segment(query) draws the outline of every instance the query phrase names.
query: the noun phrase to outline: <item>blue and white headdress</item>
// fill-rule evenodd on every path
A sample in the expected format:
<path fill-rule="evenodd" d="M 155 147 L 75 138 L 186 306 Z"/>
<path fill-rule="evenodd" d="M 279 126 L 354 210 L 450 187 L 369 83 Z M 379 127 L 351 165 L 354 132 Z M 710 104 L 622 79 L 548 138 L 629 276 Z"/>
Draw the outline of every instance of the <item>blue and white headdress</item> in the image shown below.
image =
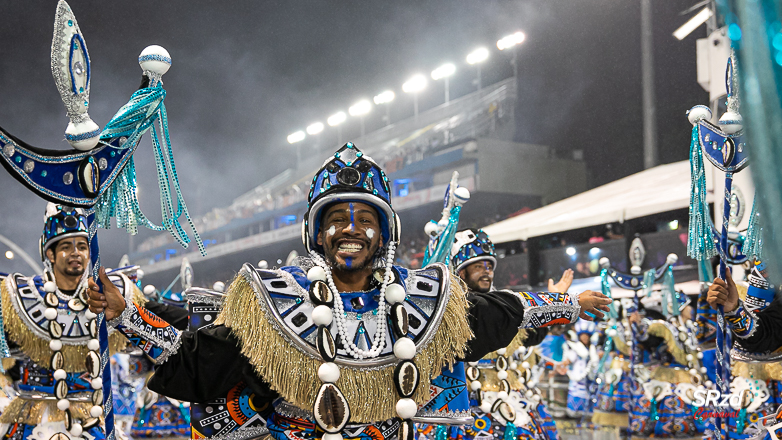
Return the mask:
<path fill-rule="evenodd" d="M 42 260 L 46 261 L 46 250 L 53 246 L 59 240 L 70 237 L 80 237 L 89 238 L 88 229 L 87 218 L 83 209 L 79 208 L 69 207 L 49 202 L 47 205 L 44 220 L 44 226 L 40 242 L 40 252 Z"/>
<path fill-rule="evenodd" d="M 307 252 L 322 252 L 321 246 L 317 245 L 317 237 L 320 231 L 321 216 L 324 209 L 333 203 L 350 202 L 358 202 L 370 204 L 378 210 L 381 226 L 381 234 L 385 246 L 390 242 L 398 242 L 401 229 L 400 221 L 392 206 L 389 186 L 387 177 L 383 171 L 370 157 L 366 156 L 352 143 L 347 143 L 330 158 L 314 176 L 308 196 L 308 210 L 304 215 L 302 227 L 302 238 Z"/>
<path fill-rule="evenodd" d="M 475 262 L 482 261 L 490 261 L 496 266 L 497 263 L 495 250 L 494 246 L 489 237 L 483 230 L 468 229 L 456 233 L 455 240 L 452 250 L 452 266 L 457 274 L 462 269 Z"/>

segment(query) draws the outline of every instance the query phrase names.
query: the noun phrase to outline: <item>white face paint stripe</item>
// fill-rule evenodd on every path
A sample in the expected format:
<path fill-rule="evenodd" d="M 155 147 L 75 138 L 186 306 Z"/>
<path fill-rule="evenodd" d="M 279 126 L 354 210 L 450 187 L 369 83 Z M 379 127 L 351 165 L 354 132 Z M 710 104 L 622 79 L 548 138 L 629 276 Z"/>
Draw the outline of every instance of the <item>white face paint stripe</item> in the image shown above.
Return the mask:
<path fill-rule="evenodd" d="M 366 231 L 366 233 L 367 237 L 371 240 L 374 236 L 375 234 L 375 230 L 371 228 L 368 228 Z"/>
<path fill-rule="evenodd" d="M 332 225 L 327 231 L 328 235 L 331 236 L 335 235 L 336 229 L 334 225 Z"/>

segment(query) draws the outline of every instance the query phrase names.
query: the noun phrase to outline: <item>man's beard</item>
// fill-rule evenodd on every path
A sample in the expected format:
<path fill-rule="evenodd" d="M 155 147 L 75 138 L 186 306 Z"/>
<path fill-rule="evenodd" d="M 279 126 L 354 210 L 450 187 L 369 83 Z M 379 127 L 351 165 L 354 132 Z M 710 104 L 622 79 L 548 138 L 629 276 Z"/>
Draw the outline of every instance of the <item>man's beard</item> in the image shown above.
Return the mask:
<path fill-rule="evenodd" d="M 82 268 L 78 269 L 67 267 L 63 270 L 63 274 L 70 276 L 81 276 L 84 272 L 85 270 L 83 265 Z"/>
<path fill-rule="evenodd" d="M 380 251 L 380 247 L 371 255 L 374 255 L 359 263 L 354 259 L 347 260 L 344 262 L 340 262 L 336 257 L 336 250 L 333 254 L 328 249 L 324 247 L 324 252 L 326 261 L 331 268 L 344 272 L 360 271 L 373 266 L 374 261 Z"/>

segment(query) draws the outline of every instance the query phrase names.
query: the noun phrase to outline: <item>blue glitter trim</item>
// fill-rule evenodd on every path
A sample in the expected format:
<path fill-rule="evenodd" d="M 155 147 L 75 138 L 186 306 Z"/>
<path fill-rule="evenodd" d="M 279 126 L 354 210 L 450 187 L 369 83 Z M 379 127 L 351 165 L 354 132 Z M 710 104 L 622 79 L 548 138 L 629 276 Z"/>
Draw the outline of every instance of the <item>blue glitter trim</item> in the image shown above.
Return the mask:
<path fill-rule="evenodd" d="M 84 57 L 85 63 L 86 77 L 85 88 L 89 88 L 90 74 L 90 64 L 89 57 L 86 50 L 86 46 L 80 34 L 74 34 L 71 40 L 69 58 L 69 66 L 68 66 L 71 78 L 72 90 L 74 94 L 78 94 L 76 87 L 74 75 L 72 68 L 73 64 L 74 40 L 78 39 L 79 45 Z"/>
<path fill-rule="evenodd" d="M 99 128 L 90 132 L 84 133 L 77 135 L 70 135 L 66 133 L 65 136 L 66 140 L 71 141 L 79 141 L 89 139 L 94 137 L 99 136 L 102 130 Z"/>
<path fill-rule="evenodd" d="M 172 62 L 171 58 L 156 54 L 150 54 L 148 55 L 141 56 L 138 58 L 138 62 L 141 63 L 147 61 L 158 61 L 166 63 L 170 65 L 172 64 Z"/>

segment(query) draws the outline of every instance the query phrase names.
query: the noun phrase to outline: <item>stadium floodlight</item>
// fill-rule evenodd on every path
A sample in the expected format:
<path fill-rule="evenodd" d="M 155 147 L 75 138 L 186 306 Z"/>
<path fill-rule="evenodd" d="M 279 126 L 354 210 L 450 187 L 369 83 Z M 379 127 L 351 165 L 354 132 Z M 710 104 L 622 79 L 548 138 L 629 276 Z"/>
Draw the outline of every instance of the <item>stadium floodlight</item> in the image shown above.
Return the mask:
<path fill-rule="evenodd" d="M 525 39 L 525 34 L 519 31 L 513 34 L 506 36 L 501 39 L 497 41 L 497 46 L 499 50 L 503 50 L 508 49 L 522 43 Z"/>
<path fill-rule="evenodd" d="M 13 251 L 9 250 L 8 249 L 5 253 L 5 257 L 10 260 L 14 259 L 14 255 Z"/>
<path fill-rule="evenodd" d="M 324 128 L 324 124 L 321 122 L 317 122 L 307 126 L 306 130 L 307 134 L 312 135 L 316 135 L 322 132 Z"/>
<path fill-rule="evenodd" d="M 713 11 L 707 6 L 695 15 L 689 20 L 680 27 L 673 32 L 673 36 L 679 40 L 683 40 L 685 38 L 701 25 L 707 21 L 713 14 Z"/>
<path fill-rule="evenodd" d="M 395 99 L 395 93 L 390 90 L 382 92 L 374 97 L 373 100 L 376 105 L 379 105 L 389 103 Z"/>
<path fill-rule="evenodd" d="M 488 49 L 484 48 L 479 48 L 469 54 L 466 58 L 467 63 L 471 65 L 477 64 L 482 62 L 488 59 L 489 55 Z"/>
<path fill-rule="evenodd" d="M 454 74 L 456 69 L 454 64 L 448 63 L 439 67 L 431 72 L 431 76 L 433 80 L 438 80 L 446 78 Z"/>
<path fill-rule="evenodd" d="M 346 120 L 347 116 L 344 112 L 338 112 L 338 113 L 331 115 L 327 120 L 328 125 L 333 127 L 337 126 L 341 124 Z"/>
<path fill-rule="evenodd" d="M 363 116 L 370 112 L 372 104 L 367 100 L 361 100 L 349 108 L 349 114 L 352 116 Z"/>
<path fill-rule="evenodd" d="M 298 131 L 288 135 L 287 140 L 290 144 L 294 144 L 304 140 L 306 136 L 304 131 Z"/>

